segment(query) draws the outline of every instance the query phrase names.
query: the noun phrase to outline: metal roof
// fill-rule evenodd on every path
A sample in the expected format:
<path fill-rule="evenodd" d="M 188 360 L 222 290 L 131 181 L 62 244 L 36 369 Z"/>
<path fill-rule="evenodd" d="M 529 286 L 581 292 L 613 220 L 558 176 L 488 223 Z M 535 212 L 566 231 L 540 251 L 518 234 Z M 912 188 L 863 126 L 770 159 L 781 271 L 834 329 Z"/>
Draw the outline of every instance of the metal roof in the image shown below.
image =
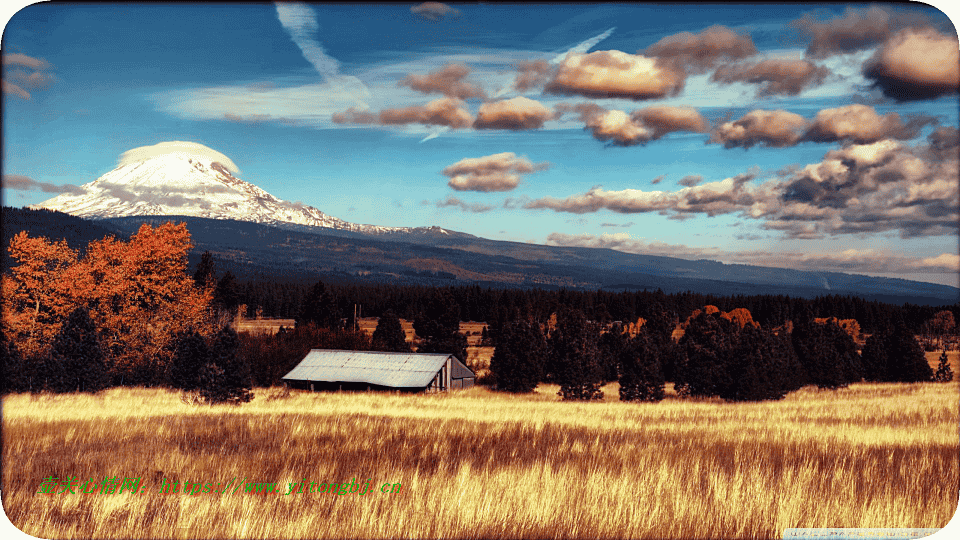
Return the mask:
<path fill-rule="evenodd" d="M 357 382 L 399 388 L 426 387 L 451 355 L 439 353 L 408 353 L 313 349 L 292 371 L 283 376 L 282 380 L 325 382 Z M 453 378 L 473 377 L 473 373 L 454 357 L 453 367 L 451 374 Z"/>

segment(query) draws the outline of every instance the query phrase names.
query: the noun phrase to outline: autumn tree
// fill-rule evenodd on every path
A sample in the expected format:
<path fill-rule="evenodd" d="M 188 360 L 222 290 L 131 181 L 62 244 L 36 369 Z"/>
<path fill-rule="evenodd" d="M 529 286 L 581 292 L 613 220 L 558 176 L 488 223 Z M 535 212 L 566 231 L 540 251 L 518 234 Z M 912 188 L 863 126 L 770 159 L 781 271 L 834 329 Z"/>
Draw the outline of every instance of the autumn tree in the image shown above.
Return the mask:
<path fill-rule="evenodd" d="M 378 320 L 377 326 L 372 335 L 372 346 L 374 350 L 381 351 L 410 352 L 411 348 L 409 343 L 406 340 L 406 335 L 399 317 L 391 310 L 387 310 Z"/>
<path fill-rule="evenodd" d="M 52 341 L 69 314 L 79 303 L 78 296 L 84 293 L 75 281 L 78 254 L 67 246 L 65 241 L 51 242 L 45 238 L 31 238 L 23 231 L 12 238 L 8 250 L 14 262 L 9 273 L 2 276 L 2 291 L 4 330 L 9 340 L 17 345 L 21 353 L 28 358 L 39 358 L 46 354 Z"/>
<path fill-rule="evenodd" d="M 167 222 L 155 228 L 145 223 L 126 243 L 111 237 L 90 243 L 77 273 L 77 288 L 88 291 L 84 299 L 90 308 L 92 318 L 100 329 L 112 363 L 111 368 L 115 381 L 121 384 L 139 381 L 129 379 L 146 363 L 152 363 L 164 370 L 170 368 L 174 347 L 170 346 L 178 334 L 191 327 L 203 334 L 210 335 L 212 323 L 210 308 L 211 294 L 210 289 L 198 289 L 187 272 L 187 254 L 192 247 L 186 225 Z"/>
<path fill-rule="evenodd" d="M 6 338 L 6 332 L 0 332 L 0 368 L 2 372 L 0 376 L 0 393 L 21 392 L 32 390 L 32 366 L 26 362 L 15 343 Z"/>

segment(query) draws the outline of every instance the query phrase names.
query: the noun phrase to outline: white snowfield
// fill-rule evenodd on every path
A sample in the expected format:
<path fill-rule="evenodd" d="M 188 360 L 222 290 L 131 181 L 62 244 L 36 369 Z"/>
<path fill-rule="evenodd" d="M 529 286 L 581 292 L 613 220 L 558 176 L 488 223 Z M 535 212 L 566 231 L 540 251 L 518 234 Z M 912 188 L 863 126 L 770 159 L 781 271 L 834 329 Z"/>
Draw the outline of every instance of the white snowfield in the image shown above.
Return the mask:
<path fill-rule="evenodd" d="M 354 224 L 326 214 L 316 208 L 279 199 L 252 184 L 235 177 L 227 167 L 207 156 L 194 153 L 178 152 L 154 156 L 121 165 L 92 182 L 81 186 L 82 194 L 65 193 L 31 207 L 54 210 L 85 218 L 102 219 L 119 217 L 153 215 L 174 215 L 247 221 L 265 224 L 292 224 L 330 228 L 371 234 L 414 231 L 410 228 Z M 435 227 L 431 229 L 442 234 L 449 234 L 444 230 Z"/>

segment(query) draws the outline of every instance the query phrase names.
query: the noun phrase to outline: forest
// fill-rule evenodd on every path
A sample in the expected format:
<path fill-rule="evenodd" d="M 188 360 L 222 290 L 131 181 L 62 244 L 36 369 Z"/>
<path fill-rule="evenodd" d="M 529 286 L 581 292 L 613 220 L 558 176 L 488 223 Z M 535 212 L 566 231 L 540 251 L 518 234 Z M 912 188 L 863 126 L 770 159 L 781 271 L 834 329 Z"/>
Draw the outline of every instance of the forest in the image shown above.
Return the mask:
<path fill-rule="evenodd" d="M 659 401 L 669 381 L 680 396 L 714 396 L 733 401 L 777 399 L 806 385 L 837 389 L 859 381 L 915 382 L 952 377 L 947 364 L 935 374 L 925 360 L 921 341 L 930 349 L 951 349 L 959 306 L 901 306 L 837 295 L 806 299 L 772 295 L 719 297 L 692 292 L 508 289 L 473 286 L 437 287 L 325 283 L 322 277 L 312 285 L 258 280 L 238 281 L 230 271 L 219 273 L 212 253 L 203 253 L 198 264 L 189 269 L 187 256 L 192 247 L 186 225 L 167 223 L 155 228 L 146 224 L 126 241 L 111 237 L 90 241 L 82 253 L 66 243 L 20 233 L 12 238 L 8 250 L 15 263 L 3 276 L 3 363 L 5 392 L 95 392 L 111 386 L 160 386 L 183 390 L 199 401 L 241 403 L 251 399 L 251 388 L 274 386 L 312 348 L 367 350 L 411 350 L 398 321 L 414 321 L 416 351 L 452 353 L 467 361 L 467 338 L 460 331 L 461 321 L 485 321 L 481 343 L 494 348 L 487 385 L 510 392 L 529 392 L 541 383 L 559 384 L 563 400 L 602 399 L 601 385 L 617 380 L 622 401 Z M 296 323 L 275 335 L 237 334 L 232 323 L 239 317 L 292 318 Z M 360 330 L 357 317 L 379 317 L 380 323 L 371 336 Z"/>

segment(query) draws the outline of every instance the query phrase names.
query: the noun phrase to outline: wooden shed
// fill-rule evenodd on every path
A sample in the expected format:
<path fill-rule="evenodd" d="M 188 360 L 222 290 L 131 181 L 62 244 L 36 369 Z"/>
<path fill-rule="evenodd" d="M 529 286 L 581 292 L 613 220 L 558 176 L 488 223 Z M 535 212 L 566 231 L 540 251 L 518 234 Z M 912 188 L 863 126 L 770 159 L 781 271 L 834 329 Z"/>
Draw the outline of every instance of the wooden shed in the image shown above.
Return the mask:
<path fill-rule="evenodd" d="M 473 387 L 476 375 L 453 354 L 381 352 L 314 349 L 292 370 L 281 379 L 287 387 L 314 390 L 399 390 L 419 392 L 436 392 Z"/>

